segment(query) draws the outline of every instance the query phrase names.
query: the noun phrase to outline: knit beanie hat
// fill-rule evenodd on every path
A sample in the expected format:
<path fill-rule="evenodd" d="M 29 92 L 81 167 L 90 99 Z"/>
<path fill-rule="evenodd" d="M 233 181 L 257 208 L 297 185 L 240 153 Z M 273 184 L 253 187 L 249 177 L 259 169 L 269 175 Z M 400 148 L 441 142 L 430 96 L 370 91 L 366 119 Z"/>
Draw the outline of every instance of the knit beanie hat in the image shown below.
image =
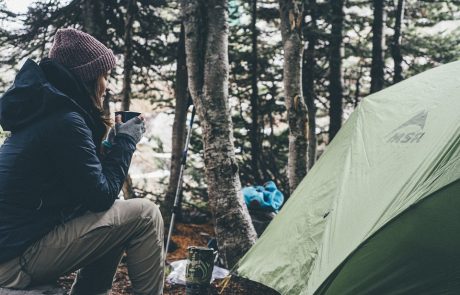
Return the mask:
<path fill-rule="evenodd" d="M 78 30 L 70 28 L 59 29 L 54 36 L 54 42 L 49 52 L 48 58 L 55 60 L 66 67 L 74 74 L 84 81 L 89 81 L 98 77 L 112 69 L 115 65 L 116 59 L 113 52 L 92 36 L 88 34 Z"/>

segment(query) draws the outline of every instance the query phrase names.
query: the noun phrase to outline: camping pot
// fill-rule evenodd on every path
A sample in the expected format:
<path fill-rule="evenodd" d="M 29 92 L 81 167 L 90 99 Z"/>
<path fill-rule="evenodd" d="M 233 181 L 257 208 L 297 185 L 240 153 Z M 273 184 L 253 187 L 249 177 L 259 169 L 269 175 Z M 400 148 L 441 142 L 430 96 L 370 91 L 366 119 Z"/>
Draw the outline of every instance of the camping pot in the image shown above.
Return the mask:
<path fill-rule="evenodd" d="M 124 123 L 133 118 L 140 115 L 142 113 L 137 112 L 127 111 L 117 111 L 116 113 L 115 111 L 115 116 L 120 115 L 121 115 L 121 121 Z"/>
<path fill-rule="evenodd" d="M 186 269 L 186 295 L 201 295 L 208 294 L 213 271 L 216 252 L 212 249 L 205 247 L 191 246 L 187 248 L 188 254 Z"/>

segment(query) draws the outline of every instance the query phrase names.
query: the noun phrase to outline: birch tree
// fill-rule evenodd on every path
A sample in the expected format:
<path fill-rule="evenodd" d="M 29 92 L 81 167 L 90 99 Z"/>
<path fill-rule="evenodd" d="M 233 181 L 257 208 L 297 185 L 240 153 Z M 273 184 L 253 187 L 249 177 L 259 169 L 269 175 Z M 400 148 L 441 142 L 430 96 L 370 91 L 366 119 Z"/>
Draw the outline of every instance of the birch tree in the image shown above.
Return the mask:
<path fill-rule="evenodd" d="M 237 164 L 234 150 L 232 125 L 228 100 L 228 16 L 226 0 L 181 0 L 185 31 L 185 45 L 186 51 L 189 89 L 200 120 L 203 136 L 205 171 L 208 188 L 210 207 L 213 214 L 216 233 L 220 252 L 227 267 L 232 267 L 252 245 L 255 241 L 256 234 L 242 196 Z"/>
<path fill-rule="evenodd" d="M 301 82 L 303 46 L 302 37 L 303 9 L 304 9 L 302 1 L 294 0 L 279 0 L 280 7 L 281 29 L 284 54 L 283 81 L 289 128 L 289 145 L 288 168 L 289 186 L 291 194 L 305 176 L 307 171 L 307 111 L 304 99 L 303 100 Z"/>

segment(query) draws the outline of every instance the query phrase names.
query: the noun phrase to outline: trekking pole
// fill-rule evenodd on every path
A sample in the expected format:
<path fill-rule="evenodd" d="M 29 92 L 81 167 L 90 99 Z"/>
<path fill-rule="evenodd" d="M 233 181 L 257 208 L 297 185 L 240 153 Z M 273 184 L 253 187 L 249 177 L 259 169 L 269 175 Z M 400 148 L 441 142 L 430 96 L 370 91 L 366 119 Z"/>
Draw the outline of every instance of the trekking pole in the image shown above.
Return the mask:
<path fill-rule="evenodd" d="M 175 217 L 180 207 L 180 194 L 182 186 L 183 180 L 183 174 L 186 164 L 189 143 L 190 141 L 195 114 L 195 107 L 192 103 L 192 113 L 188 131 L 184 148 L 182 155 L 181 164 L 179 175 L 179 179 L 178 184 L 176 190 L 174 204 L 172 211 L 172 215 L 169 228 L 165 252 L 165 261 L 166 259 L 169 248 L 170 241 L 172 233 L 174 226 Z"/>

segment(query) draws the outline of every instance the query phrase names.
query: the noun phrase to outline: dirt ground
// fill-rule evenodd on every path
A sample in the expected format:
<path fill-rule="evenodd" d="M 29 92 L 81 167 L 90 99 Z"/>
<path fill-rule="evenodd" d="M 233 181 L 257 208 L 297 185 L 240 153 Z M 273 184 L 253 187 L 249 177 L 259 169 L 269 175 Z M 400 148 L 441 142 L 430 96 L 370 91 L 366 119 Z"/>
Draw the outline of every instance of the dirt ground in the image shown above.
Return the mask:
<path fill-rule="evenodd" d="M 167 259 L 170 262 L 178 260 L 185 259 L 187 255 L 187 247 L 192 245 L 197 246 L 206 246 L 209 239 L 214 233 L 212 224 L 205 224 L 201 225 L 177 223 L 171 240 L 178 246 L 176 250 L 168 254 Z M 214 282 L 210 288 L 210 294 L 215 295 L 219 294 L 224 295 L 235 295 L 239 294 L 260 295 L 280 295 L 275 291 L 262 285 L 241 278 L 233 277 L 226 283 L 224 288 L 222 280 Z M 133 295 L 126 264 L 122 261 L 117 271 L 112 289 L 111 295 Z M 185 295 L 185 286 L 165 284 L 163 295 Z M 74 274 L 59 278 L 58 284 L 65 289 L 69 290 L 74 278 Z"/>

